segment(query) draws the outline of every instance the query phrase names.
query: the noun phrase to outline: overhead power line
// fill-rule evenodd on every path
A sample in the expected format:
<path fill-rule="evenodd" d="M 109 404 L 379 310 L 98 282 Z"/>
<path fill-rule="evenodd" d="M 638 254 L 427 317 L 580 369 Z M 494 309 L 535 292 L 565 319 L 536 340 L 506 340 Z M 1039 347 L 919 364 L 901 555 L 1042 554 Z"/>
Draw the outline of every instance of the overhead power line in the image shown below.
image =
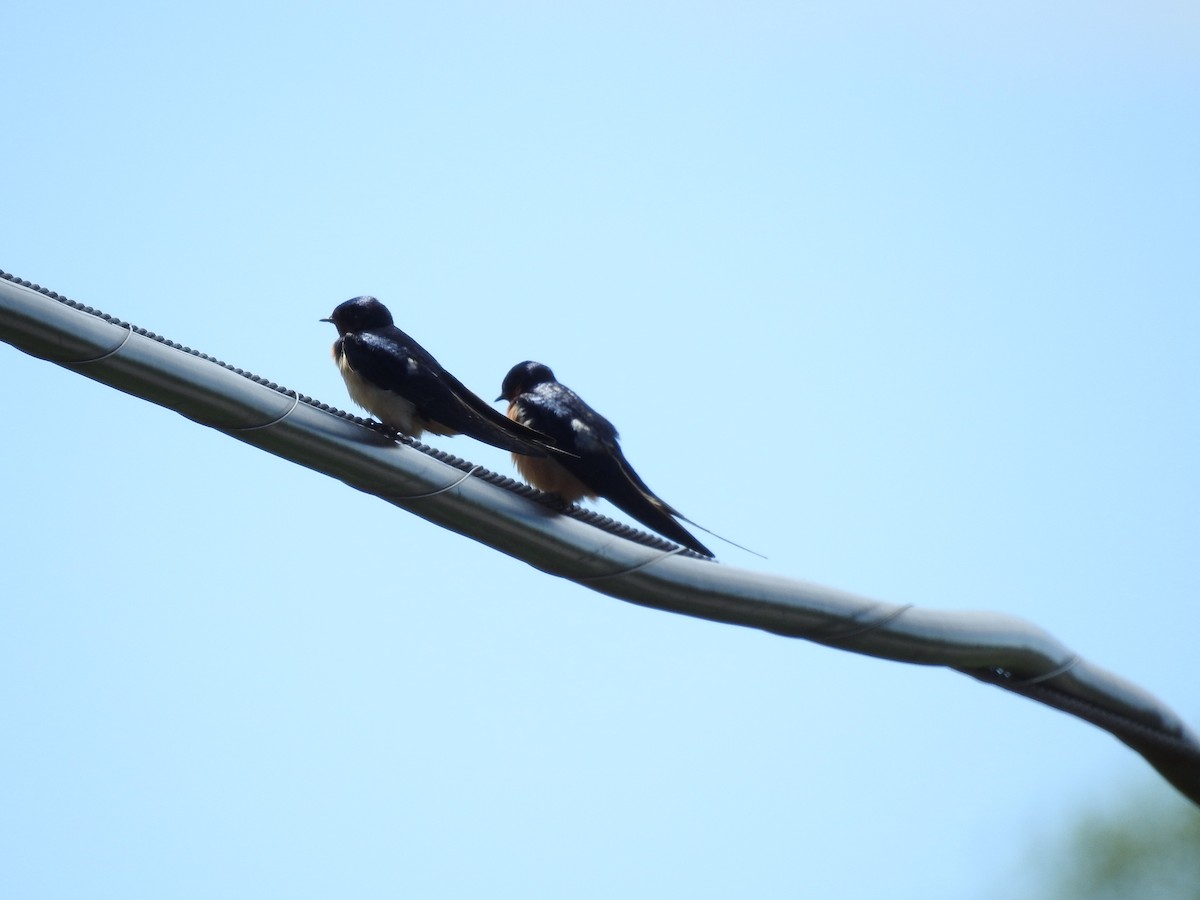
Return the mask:
<path fill-rule="evenodd" d="M 466 461 L 406 439 L 397 442 L 377 426 L 0 271 L 0 338 L 28 353 L 167 408 L 270 453 L 328 475 L 557 576 L 640 605 L 763 630 L 894 661 L 947 667 L 1071 714 L 1108 731 L 1144 757 L 1181 792 L 1200 805 L 1200 740 L 1173 711 L 1143 689 L 1079 657 L 1042 629 L 1018 618 L 990 612 L 932 610 L 889 604 L 797 580 L 747 571 L 701 558 L 666 541 L 574 507 L 563 513 L 547 496 Z"/>

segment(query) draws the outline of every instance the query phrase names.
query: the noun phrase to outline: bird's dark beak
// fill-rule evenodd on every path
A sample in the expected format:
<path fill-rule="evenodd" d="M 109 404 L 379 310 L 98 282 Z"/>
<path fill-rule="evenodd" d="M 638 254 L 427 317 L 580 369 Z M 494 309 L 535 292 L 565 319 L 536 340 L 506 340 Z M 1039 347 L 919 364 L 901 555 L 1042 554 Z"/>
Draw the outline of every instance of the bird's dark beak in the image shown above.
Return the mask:
<path fill-rule="evenodd" d="M 506 399 L 506 397 L 502 394 L 496 398 L 493 402 L 498 402 Z"/>
<path fill-rule="evenodd" d="M 325 317 L 327 318 L 323 318 L 319 319 L 320 322 L 333 324 L 333 319 L 331 318 Z"/>

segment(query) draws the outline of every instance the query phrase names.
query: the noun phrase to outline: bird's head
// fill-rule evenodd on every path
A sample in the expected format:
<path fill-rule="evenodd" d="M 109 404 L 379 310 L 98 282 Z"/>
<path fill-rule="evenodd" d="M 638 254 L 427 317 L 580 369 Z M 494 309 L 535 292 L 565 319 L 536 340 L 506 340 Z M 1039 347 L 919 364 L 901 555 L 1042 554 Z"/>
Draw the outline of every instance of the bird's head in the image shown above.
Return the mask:
<path fill-rule="evenodd" d="M 511 402 L 520 394 L 527 391 L 540 384 L 556 381 L 554 374 L 548 366 L 534 361 L 524 361 L 516 365 L 508 372 L 503 381 L 501 394 L 496 400 L 506 400 Z"/>
<path fill-rule="evenodd" d="M 320 320 L 334 324 L 340 335 L 386 327 L 393 325 L 393 319 L 388 309 L 380 301 L 370 296 L 359 296 L 344 302 L 337 306 L 330 317 Z"/>

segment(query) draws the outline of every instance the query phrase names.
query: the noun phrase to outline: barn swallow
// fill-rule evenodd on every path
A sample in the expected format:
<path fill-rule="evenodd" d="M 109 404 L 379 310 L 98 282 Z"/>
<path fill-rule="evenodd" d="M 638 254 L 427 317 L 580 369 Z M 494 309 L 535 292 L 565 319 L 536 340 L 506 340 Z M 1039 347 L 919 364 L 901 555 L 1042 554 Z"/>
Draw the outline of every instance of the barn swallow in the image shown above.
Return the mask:
<path fill-rule="evenodd" d="M 430 353 L 394 325 L 391 313 L 378 299 L 362 295 L 340 304 L 324 322 L 334 323 L 339 335 L 333 346 L 333 356 L 352 399 L 392 429 L 417 439 L 426 431 L 440 435 L 465 434 L 496 447 L 527 456 L 543 457 L 558 452 L 549 438 L 503 416 L 442 367 Z"/>
<path fill-rule="evenodd" d="M 531 360 L 515 365 L 504 378 L 501 395 L 496 399 L 509 401 L 507 417 L 551 437 L 559 447 L 574 455 L 537 459 L 514 455 L 514 464 L 523 478 L 537 488 L 557 495 L 570 504 L 582 498 L 605 498 L 643 524 L 687 548 L 708 557 L 715 555 L 675 520 L 684 516 L 654 494 L 631 467 L 618 444 L 618 433 L 614 426 L 570 389 L 558 382 L 549 367 Z"/>

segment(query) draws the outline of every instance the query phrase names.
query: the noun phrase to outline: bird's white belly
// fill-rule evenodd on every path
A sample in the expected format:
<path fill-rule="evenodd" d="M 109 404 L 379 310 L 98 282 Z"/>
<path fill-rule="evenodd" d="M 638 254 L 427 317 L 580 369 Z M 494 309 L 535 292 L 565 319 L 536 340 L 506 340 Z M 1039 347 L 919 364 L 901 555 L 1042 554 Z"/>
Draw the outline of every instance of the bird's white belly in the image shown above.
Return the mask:
<path fill-rule="evenodd" d="M 350 367 L 344 353 L 338 363 L 349 394 L 354 402 L 371 413 L 386 425 L 408 436 L 419 438 L 425 429 L 419 420 L 413 403 L 396 393 L 380 388 L 366 380 Z"/>

